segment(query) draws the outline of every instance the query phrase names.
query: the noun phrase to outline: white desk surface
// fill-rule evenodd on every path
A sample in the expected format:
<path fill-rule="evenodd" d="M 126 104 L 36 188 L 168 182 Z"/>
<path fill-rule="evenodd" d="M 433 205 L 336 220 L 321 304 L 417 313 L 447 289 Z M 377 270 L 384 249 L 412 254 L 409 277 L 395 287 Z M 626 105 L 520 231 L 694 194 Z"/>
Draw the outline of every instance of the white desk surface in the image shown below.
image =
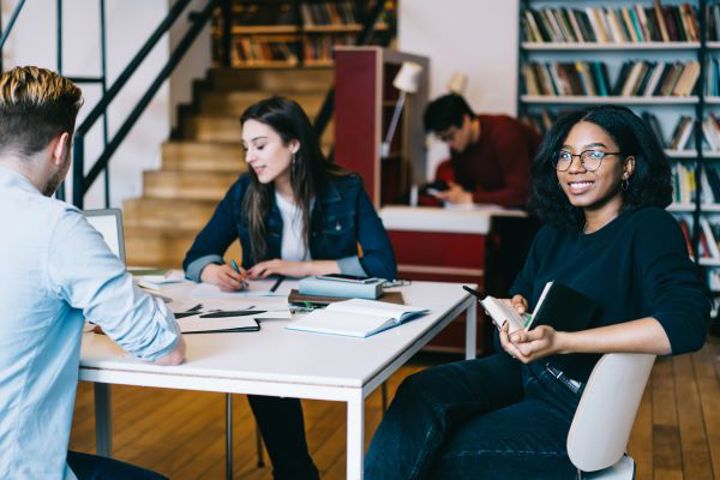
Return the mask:
<path fill-rule="evenodd" d="M 385 206 L 380 209 L 379 214 L 386 229 L 400 231 L 440 232 L 457 233 L 486 234 L 490 232 L 492 217 L 524 217 L 528 215 L 523 211 L 516 209 L 507 209 L 499 206 L 487 205 L 473 205 L 466 208 L 415 207 L 405 206 Z"/>
<path fill-rule="evenodd" d="M 127 383 L 141 385 L 204 390 L 239 391 L 235 388 L 219 389 L 217 382 L 204 383 L 199 380 L 219 380 L 228 383 L 256 385 L 261 383 L 290 385 L 295 383 L 302 391 L 304 387 L 328 387 L 337 391 L 337 387 L 362 388 L 389 364 L 408 349 L 413 347 L 419 338 L 437 326 L 438 318 L 454 317 L 468 307 L 468 294 L 457 284 L 422 282 L 414 282 L 408 286 L 391 289 L 402 291 L 406 304 L 429 308 L 431 313 L 365 339 L 287 330 L 285 326 L 290 320 L 262 320 L 260 332 L 248 332 L 186 335 L 187 349 L 187 362 L 178 366 L 158 366 L 131 358 L 105 336 L 91 333 L 83 334 L 80 368 L 80 379 L 107 383 Z M 186 286 L 162 291 L 167 296 L 187 296 Z"/>

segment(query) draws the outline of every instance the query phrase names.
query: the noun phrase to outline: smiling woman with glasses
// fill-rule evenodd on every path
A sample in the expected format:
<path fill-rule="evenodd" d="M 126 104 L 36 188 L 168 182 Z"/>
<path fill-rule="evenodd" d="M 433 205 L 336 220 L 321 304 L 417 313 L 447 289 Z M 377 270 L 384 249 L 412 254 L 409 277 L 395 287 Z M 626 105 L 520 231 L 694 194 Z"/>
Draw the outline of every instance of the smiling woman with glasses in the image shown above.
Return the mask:
<path fill-rule="evenodd" d="M 551 479 L 576 477 L 565 447 L 568 431 L 585 383 L 601 354 L 613 352 L 679 354 L 699 349 L 704 343 L 710 305 L 703 292 L 697 268 L 689 258 L 678 223 L 664 209 L 672 198 L 670 167 L 658 141 L 639 117 L 624 107 L 602 106 L 572 113 L 558 120 L 546 137 L 533 164 L 532 209 L 547 223 L 536 235 L 526 262 L 504 302 L 522 313 L 533 310 L 547 281 L 557 282 L 587 296 L 602 307 L 589 323 L 560 331 L 547 324 L 509 334 L 507 324 L 499 332 L 503 351 L 487 357 L 439 366 L 408 377 L 401 386 L 374 437 L 366 458 L 367 479 L 483 479 L 514 478 Z"/>

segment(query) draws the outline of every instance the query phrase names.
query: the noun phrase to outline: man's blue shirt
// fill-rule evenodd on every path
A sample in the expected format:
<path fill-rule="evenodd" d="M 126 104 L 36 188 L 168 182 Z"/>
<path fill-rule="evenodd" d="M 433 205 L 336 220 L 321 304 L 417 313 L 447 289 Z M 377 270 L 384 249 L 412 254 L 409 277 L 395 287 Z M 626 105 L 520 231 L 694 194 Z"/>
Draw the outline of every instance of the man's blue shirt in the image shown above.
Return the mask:
<path fill-rule="evenodd" d="M 0 165 L 0 293 L 0 479 L 71 479 L 76 478 L 65 465 L 78 375 L 79 354 L 84 318 L 100 325 L 108 336 L 134 355 L 150 360 L 162 357 L 176 348 L 180 333 L 173 316 L 161 302 L 138 290 L 124 266 L 74 206 L 43 196 L 24 175 Z"/>

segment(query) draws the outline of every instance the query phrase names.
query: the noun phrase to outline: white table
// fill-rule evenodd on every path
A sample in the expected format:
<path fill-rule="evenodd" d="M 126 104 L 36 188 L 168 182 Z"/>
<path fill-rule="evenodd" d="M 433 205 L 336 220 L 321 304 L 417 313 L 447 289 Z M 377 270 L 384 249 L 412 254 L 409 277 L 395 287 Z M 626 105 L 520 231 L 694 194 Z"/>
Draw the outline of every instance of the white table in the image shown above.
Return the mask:
<path fill-rule="evenodd" d="M 467 316 L 466 333 L 466 358 L 475 358 L 476 300 L 461 288 L 461 284 L 414 282 L 410 285 L 400 288 L 407 304 L 429 308 L 430 314 L 365 339 L 291 331 L 284 328 L 288 321 L 265 321 L 260 332 L 187 335 L 187 361 L 183 365 L 167 367 L 157 366 L 131 358 L 105 336 L 85 333 L 82 345 L 80 368 L 80 380 L 95 382 L 97 453 L 110 455 L 110 417 L 108 384 L 117 384 L 217 392 L 279 396 L 347 402 L 347 479 L 358 480 L 363 479 L 364 433 L 364 400 L 447 325 L 465 311 Z"/>

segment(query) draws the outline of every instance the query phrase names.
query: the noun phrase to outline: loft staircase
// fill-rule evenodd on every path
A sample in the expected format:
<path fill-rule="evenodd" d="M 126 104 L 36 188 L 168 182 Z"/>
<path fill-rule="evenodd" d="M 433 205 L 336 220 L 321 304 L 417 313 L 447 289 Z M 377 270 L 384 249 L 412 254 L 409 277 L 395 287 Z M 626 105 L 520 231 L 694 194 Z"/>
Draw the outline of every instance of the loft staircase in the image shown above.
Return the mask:
<path fill-rule="evenodd" d="M 240 141 L 241 135 L 239 116 L 252 103 L 272 95 L 283 95 L 299 102 L 312 120 L 317 113 L 332 82 L 332 69 L 308 69 L 275 69 L 251 70 L 211 69 L 206 79 L 195 84 L 193 105 L 181 108 L 179 126 L 173 137 L 163 145 L 161 170 L 143 172 L 143 192 L 140 198 L 127 200 L 123 203 L 127 259 L 128 265 L 178 268 L 196 235 L 209 219 L 216 206 L 239 175 L 247 170 Z M 322 139 L 323 149 L 327 153 L 333 141 L 333 125 L 329 124 Z M 239 244 L 235 242 L 228 252 L 228 256 L 240 258 Z"/>

